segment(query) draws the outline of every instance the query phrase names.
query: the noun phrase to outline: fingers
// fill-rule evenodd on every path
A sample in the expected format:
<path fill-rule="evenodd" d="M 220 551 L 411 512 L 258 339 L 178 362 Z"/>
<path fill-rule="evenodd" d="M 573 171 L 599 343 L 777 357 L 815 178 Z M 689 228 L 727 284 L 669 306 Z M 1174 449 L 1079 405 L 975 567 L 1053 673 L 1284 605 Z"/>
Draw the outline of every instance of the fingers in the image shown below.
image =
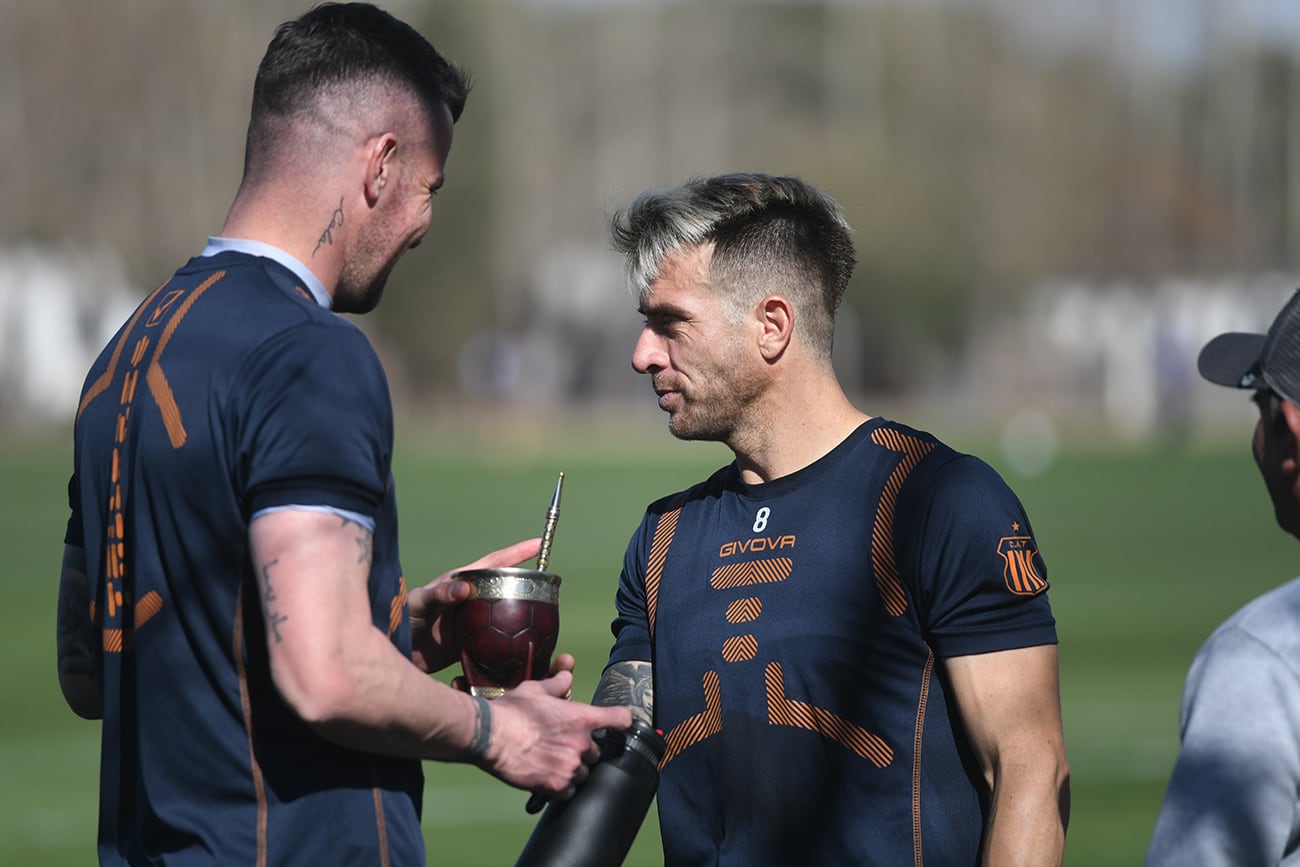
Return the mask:
<path fill-rule="evenodd" d="M 540 549 L 540 538 L 525 540 L 492 552 L 466 565 L 442 574 L 424 586 L 411 591 L 408 596 L 413 616 L 432 618 L 436 609 L 456 605 L 467 600 L 472 592 L 469 583 L 454 578 L 454 573 L 462 570 L 520 565 L 530 559 L 536 557 Z"/>
<path fill-rule="evenodd" d="M 550 667 L 549 676 L 553 677 L 561 671 L 572 673 L 575 669 L 576 662 L 574 658 L 571 654 L 561 653 L 554 658 Z M 567 700 L 572 700 L 572 690 L 570 687 L 561 697 Z"/>
<path fill-rule="evenodd" d="M 599 746 L 593 742 L 591 746 L 582 757 L 583 762 L 575 773 L 572 784 L 565 789 L 559 792 L 552 798 L 548 798 L 543 792 L 537 791 L 532 792 L 525 806 L 526 813 L 535 814 L 541 811 L 550 800 L 563 801 L 568 800 L 575 796 L 577 790 L 590 775 L 592 766 L 600 759 L 601 751 Z"/>
<path fill-rule="evenodd" d="M 494 551 L 466 565 L 444 573 L 427 584 L 410 592 L 409 599 L 413 611 L 420 611 L 459 604 L 467 599 L 471 592 L 470 584 L 453 578 L 455 572 L 471 569 L 514 566 L 536 557 L 540 549 L 540 538 L 532 538 Z"/>
<path fill-rule="evenodd" d="M 537 682 L 548 695 L 559 698 L 564 698 L 567 693 L 571 694 L 573 679 L 572 669 L 554 671 L 551 676 Z"/>
<path fill-rule="evenodd" d="M 417 607 L 422 611 L 432 608 L 452 606 L 465 601 L 471 593 L 471 587 L 469 583 L 451 577 L 447 574 L 439 577 L 425 586 L 412 591 L 409 597 L 413 610 Z"/>
<path fill-rule="evenodd" d="M 525 561 L 536 557 L 540 550 L 540 538 L 525 540 L 492 552 L 466 565 L 461 569 L 489 568 L 520 565 Z"/>
<path fill-rule="evenodd" d="M 552 676 L 561 671 L 573 672 L 575 670 L 576 660 L 571 654 L 565 653 L 560 653 L 555 656 L 552 661 L 549 673 Z"/>
<path fill-rule="evenodd" d="M 527 681 L 494 702 L 500 729 L 494 727 L 494 739 L 499 735 L 501 749 L 491 771 L 506 781 L 546 798 L 564 800 L 571 797 L 588 777 L 592 765 L 600 760 L 601 749 L 594 736 L 595 731 L 607 728 L 628 729 L 632 719 L 629 709 L 620 707 L 597 707 L 579 702 L 559 701 L 571 690 L 572 672 L 561 671 L 551 677 L 536 681 Z M 537 797 L 529 803 L 529 810 L 540 809 Z"/>
<path fill-rule="evenodd" d="M 611 706 L 607 707 L 587 706 L 592 710 L 595 729 L 606 728 L 622 731 L 631 727 L 633 718 L 629 708 L 622 706 Z"/>

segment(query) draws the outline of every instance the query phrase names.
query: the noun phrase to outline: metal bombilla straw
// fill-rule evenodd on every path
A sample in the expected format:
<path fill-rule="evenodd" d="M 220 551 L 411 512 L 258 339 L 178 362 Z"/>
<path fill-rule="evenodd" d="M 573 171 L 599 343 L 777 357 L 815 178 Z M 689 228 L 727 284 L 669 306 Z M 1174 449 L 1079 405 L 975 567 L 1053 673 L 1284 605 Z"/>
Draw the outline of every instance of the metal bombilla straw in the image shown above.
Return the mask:
<path fill-rule="evenodd" d="M 550 557 L 552 544 L 560 513 L 560 502 L 565 472 L 561 471 L 558 477 L 551 501 L 546 514 L 545 524 L 536 565 L 537 571 L 544 572 L 548 565 Z"/>
<path fill-rule="evenodd" d="M 537 571 L 544 573 L 549 562 L 552 544 L 560 512 L 560 502 L 565 472 L 561 471 L 558 477 L 551 501 L 547 511 L 540 549 L 536 564 Z M 530 797 L 526 805 L 526 813 L 533 814 L 538 812 L 546 805 L 546 798 L 540 794 L 534 793 Z"/>

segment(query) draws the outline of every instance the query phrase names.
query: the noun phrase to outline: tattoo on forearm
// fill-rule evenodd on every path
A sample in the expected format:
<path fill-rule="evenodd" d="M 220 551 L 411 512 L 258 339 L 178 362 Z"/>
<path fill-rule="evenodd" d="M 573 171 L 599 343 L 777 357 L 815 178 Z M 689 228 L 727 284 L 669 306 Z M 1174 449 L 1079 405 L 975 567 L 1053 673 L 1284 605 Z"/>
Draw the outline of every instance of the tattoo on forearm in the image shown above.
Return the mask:
<path fill-rule="evenodd" d="M 473 696 L 476 707 L 476 729 L 474 737 L 468 747 L 469 754 L 475 761 L 485 759 L 491 741 L 492 713 L 490 702 L 481 696 Z"/>
<path fill-rule="evenodd" d="M 332 233 L 334 229 L 341 227 L 344 223 L 343 200 L 341 196 L 339 206 L 334 210 L 329 223 L 320 236 L 317 244 L 313 251 L 313 258 L 322 245 L 333 245 L 333 240 Z"/>
<path fill-rule="evenodd" d="M 358 546 L 357 564 L 369 564 L 373 558 L 373 533 L 363 525 L 348 518 L 342 518 L 343 526 L 353 525 L 361 532 L 355 539 Z"/>
<path fill-rule="evenodd" d="M 278 627 L 288 620 L 287 616 L 276 610 L 273 605 L 277 600 L 271 581 L 270 569 L 278 563 L 278 559 L 265 564 L 261 568 L 260 590 L 266 619 L 274 637 L 275 643 L 279 644 L 283 640 Z"/>
<path fill-rule="evenodd" d="M 653 667 L 650 662 L 631 662 L 615 663 L 604 672 L 591 703 L 600 706 L 626 706 L 630 708 L 634 717 L 653 726 Z"/>
<path fill-rule="evenodd" d="M 98 677 L 99 662 L 102 646 L 96 627 L 91 617 L 88 580 L 84 574 L 71 570 L 65 570 L 62 575 L 58 602 L 57 625 L 57 643 L 58 667 L 61 674 L 91 677 Z"/>

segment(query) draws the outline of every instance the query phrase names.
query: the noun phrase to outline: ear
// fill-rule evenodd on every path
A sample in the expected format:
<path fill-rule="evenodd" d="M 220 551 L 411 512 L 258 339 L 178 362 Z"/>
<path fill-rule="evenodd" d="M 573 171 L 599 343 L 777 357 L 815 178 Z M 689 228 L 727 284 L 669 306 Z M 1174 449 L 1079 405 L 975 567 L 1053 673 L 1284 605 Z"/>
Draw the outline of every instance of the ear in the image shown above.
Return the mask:
<path fill-rule="evenodd" d="M 1289 432 L 1289 442 L 1284 443 L 1283 470 L 1289 474 L 1300 472 L 1300 407 L 1284 398 L 1280 400 L 1282 416 L 1285 426 Z"/>
<path fill-rule="evenodd" d="M 794 311 L 790 302 L 781 295 L 768 295 L 756 306 L 756 315 L 761 329 L 759 333 L 759 348 L 765 360 L 772 363 L 781 357 L 792 340 L 794 327 Z"/>
<path fill-rule="evenodd" d="M 363 180 L 364 192 L 367 204 L 373 207 L 385 187 L 392 181 L 397 145 L 397 137 L 392 133 L 385 133 L 367 140 L 365 155 L 365 172 Z"/>

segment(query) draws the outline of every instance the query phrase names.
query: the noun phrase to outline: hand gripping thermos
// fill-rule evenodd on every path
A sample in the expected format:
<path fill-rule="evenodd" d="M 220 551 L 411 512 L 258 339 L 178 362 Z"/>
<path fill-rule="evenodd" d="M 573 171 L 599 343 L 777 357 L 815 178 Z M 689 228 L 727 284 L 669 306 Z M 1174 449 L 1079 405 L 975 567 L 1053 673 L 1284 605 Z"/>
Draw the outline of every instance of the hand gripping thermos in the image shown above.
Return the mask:
<path fill-rule="evenodd" d="M 662 736 L 646 723 L 636 719 L 627 731 L 607 731 L 600 740 L 601 755 L 588 778 L 570 801 L 550 803 L 517 861 L 516 867 L 615 867 L 622 864 L 644 820 L 657 788 L 659 762 L 666 746 Z"/>

